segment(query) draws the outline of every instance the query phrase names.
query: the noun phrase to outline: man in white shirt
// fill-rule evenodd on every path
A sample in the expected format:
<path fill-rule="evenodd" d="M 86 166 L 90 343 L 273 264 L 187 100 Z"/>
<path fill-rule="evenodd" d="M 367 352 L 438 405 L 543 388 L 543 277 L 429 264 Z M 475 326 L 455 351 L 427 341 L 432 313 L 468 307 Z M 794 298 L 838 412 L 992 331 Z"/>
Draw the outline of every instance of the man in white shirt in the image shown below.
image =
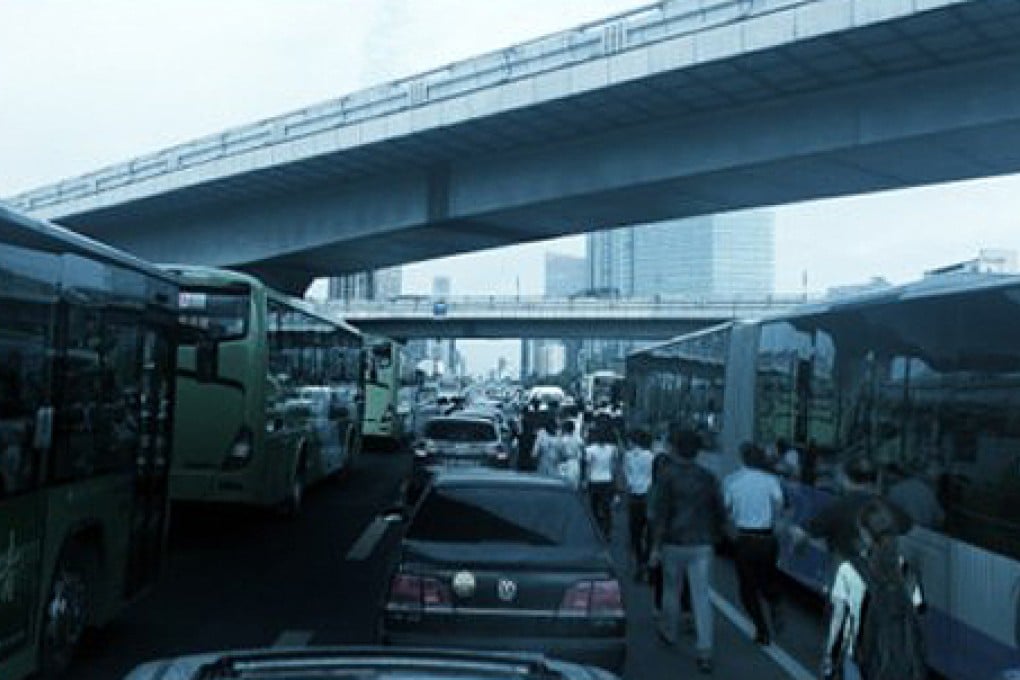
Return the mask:
<path fill-rule="evenodd" d="M 762 597 L 769 603 L 774 629 L 781 627 L 779 604 L 780 593 L 777 574 L 778 542 L 774 532 L 775 526 L 784 504 L 784 496 L 781 484 L 776 475 L 766 471 L 768 462 L 763 449 L 746 442 L 740 448 L 744 467 L 726 477 L 723 486 L 723 499 L 736 534 L 733 541 L 741 601 L 755 625 L 755 642 L 762 645 L 770 644 L 769 630 L 761 605 Z"/>
<path fill-rule="evenodd" d="M 611 538 L 612 518 L 612 504 L 616 489 L 617 451 L 611 431 L 604 427 L 597 427 L 592 430 L 590 439 L 592 443 L 585 449 L 584 464 L 587 485 L 593 512 L 599 526 L 607 540 Z"/>
<path fill-rule="evenodd" d="M 647 432 L 639 430 L 631 434 L 632 445 L 626 452 L 624 458 L 624 472 L 628 493 L 629 529 L 631 550 L 635 566 L 635 580 L 642 581 L 647 573 L 647 565 L 650 548 L 650 538 L 647 517 L 647 494 L 651 484 L 654 455 L 650 450 L 651 437 Z"/>

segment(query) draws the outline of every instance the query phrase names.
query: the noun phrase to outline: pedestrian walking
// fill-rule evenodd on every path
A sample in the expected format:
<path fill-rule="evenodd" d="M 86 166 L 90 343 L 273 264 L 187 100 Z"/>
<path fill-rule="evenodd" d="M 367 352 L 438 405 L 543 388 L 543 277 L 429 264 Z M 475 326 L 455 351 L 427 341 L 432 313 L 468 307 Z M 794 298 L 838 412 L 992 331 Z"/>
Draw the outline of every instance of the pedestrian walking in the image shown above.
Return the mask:
<path fill-rule="evenodd" d="M 671 438 L 671 451 L 662 470 L 661 487 L 656 491 L 653 533 L 653 549 L 663 564 L 663 619 L 657 630 L 661 638 L 669 644 L 674 644 L 678 638 L 680 624 L 679 591 L 683 586 L 682 574 L 686 573 L 691 593 L 696 632 L 697 666 L 702 673 L 712 672 L 714 624 L 710 593 L 714 546 L 721 536 L 725 515 L 720 484 L 712 474 L 694 462 L 701 446 L 698 435 L 690 430 L 679 430 Z"/>
<path fill-rule="evenodd" d="M 646 511 L 649 530 L 650 547 L 648 577 L 653 593 L 653 608 L 656 621 L 660 620 L 662 609 L 663 587 L 663 574 L 661 556 L 654 549 L 654 541 L 653 530 L 656 520 L 654 512 L 657 505 L 657 497 L 662 485 L 662 470 L 667 460 L 667 455 L 663 452 L 654 453 L 652 468 L 652 478 L 647 497 Z"/>
<path fill-rule="evenodd" d="M 612 505 L 616 490 L 618 462 L 617 450 L 610 432 L 607 428 L 594 428 L 591 434 L 591 442 L 585 450 L 585 468 L 587 475 L 587 487 L 594 516 L 604 536 L 608 541 L 611 537 L 612 519 Z"/>
<path fill-rule="evenodd" d="M 536 462 L 536 469 L 539 474 L 550 476 L 558 475 L 560 440 L 557 434 L 555 421 L 546 420 L 539 431 L 534 444 L 532 457 Z"/>
<path fill-rule="evenodd" d="M 567 420 L 562 424 L 559 445 L 560 461 L 558 467 L 559 475 L 565 479 L 576 489 L 580 487 L 582 468 L 581 462 L 584 457 L 584 444 L 576 432 L 576 423 L 572 420 Z"/>
<path fill-rule="evenodd" d="M 642 581 L 647 577 L 649 552 L 651 543 L 648 525 L 647 495 L 652 479 L 652 468 L 654 457 L 650 449 L 651 437 L 647 432 L 638 430 L 632 433 L 630 446 L 624 455 L 624 475 L 628 496 L 628 521 L 631 552 L 634 564 L 634 577 L 636 581 Z"/>
<path fill-rule="evenodd" d="M 899 520 L 892 505 L 879 498 L 871 498 L 860 510 L 858 522 L 861 553 L 840 563 L 830 590 L 830 617 L 821 671 L 824 678 L 841 675 L 843 680 L 920 680 L 927 676 L 922 628 L 919 615 L 924 606 L 924 598 L 919 581 L 898 550 Z"/>
<path fill-rule="evenodd" d="M 758 446 L 745 441 L 740 448 L 743 467 L 726 477 L 723 484 L 723 498 L 733 530 L 732 540 L 741 602 L 755 626 L 754 641 L 761 645 L 770 645 L 770 629 L 766 621 L 762 606 L 763 599 L 769 604 L 773 630 L 778 633 L 782 627 L 782 618 L 777 566 L 779 546 L 774 530 L 784 504 L 784 493 L 778 477 L 767 469 L 766 453 Z"/>

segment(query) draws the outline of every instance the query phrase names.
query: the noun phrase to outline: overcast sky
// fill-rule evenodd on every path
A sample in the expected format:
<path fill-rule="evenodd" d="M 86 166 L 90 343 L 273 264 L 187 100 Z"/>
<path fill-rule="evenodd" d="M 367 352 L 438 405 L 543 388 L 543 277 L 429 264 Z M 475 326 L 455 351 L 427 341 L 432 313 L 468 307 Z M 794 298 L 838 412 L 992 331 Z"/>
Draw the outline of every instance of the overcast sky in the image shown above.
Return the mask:
<path fill-rule="evenodd" d="M 396 77 L 407 75 L 648 3 L 637 0 L 88 0 L 0 0 L 0 196 L 5 196 L 233 126 L 291 110 Z M 1020 248 L 1020 180 L 1011 177 L 797 205 L 776 210 L 777 291 L 800 291 L 804 271 L 811 291 L 881 275 L 897 283 L 917 278 L 925 269 L 973 257 L 981 247 Z M 581 237 L 494 253 L 485 253 L 407 267 L 404 286 L 408 292 L 426 292 L 435 273 L 451 275 L 454 294 L 500 294 L 541 292 L 545 249 L 583 253 Z M 512 343 L 474 343 L 470 370 L 485 370 L 501 352 L 517 364 Z"/>

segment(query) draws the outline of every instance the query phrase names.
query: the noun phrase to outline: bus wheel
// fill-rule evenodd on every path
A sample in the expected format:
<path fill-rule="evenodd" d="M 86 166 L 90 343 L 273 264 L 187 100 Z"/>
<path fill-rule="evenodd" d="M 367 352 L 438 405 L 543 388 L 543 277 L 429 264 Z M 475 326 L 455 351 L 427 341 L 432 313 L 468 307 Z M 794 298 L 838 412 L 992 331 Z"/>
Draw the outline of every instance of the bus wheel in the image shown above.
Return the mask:
<path fill-rule="evenodd" d="M 66 549 L 55 570 L 50 590 L 45 605 L 41 630 L 40 659 L 40 668 L 43 677 L 56 677 L 65 672 L 80 645 L 89 617 L 90 598 L 88 574 L 89 568 L 88 553 L 80 547 L 72 546 Z"/>

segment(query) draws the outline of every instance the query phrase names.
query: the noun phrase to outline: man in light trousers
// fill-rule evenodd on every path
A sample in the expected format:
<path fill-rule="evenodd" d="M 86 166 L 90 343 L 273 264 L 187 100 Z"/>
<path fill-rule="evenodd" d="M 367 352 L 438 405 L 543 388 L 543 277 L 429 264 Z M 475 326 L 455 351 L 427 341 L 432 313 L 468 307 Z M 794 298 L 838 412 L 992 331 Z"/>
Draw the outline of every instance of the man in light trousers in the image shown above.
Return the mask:
<path fill-rule="evenodd" d="M 714 546 L 721 537 L 725 518 L 723 501 L 719 482 L 712 474 L 694 461 L 701 446 L 698 434 L 689 430 L 679 430 L 671 436 L 671 455 L 663 466 L 661 486 L 655 497 L 653 536 L 653 558 L 661 560 L 663 571 L 663 619 L 657 632 L 666 643 L 674 645 L 678 637 L 680 618 L 680 590 L 683 586 L 685 571 L 690 588 L 695 622 L 698 669 L 703 673 L 711 673 L 714 624 L 710 593 Z"/>

